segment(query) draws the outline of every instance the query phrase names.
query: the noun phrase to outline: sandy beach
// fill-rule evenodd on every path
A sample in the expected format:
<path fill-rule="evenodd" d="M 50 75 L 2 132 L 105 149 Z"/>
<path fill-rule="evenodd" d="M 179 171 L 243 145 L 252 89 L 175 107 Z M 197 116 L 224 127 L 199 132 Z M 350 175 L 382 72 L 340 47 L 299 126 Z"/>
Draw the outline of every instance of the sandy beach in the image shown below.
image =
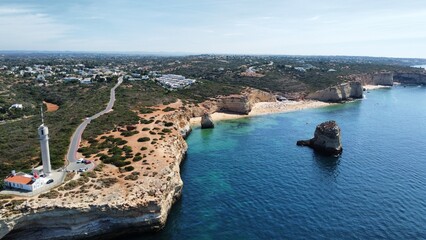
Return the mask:
<path fill-rule="evenodd" d="M 391 88 L 391 86 L 377 85 L 364 85 L 363 88 L 367 90 L 383 89 L 384 88 Z"/>
<path fill-rule="evenodd" d="M 327 103 L 319 101 L 306 100 L 304 101 L 295 101 L 273 102 L 260 102 L 255 104 L 251 111 L 248 115 L 238 114 L 234 114 L 219 112 L 214 113 L 210 116 L 212 116 L 213 121 L 217 121 L 242 118 L 263 115 L 277 113 L 282 113 L 314 108 L 324 107 L 329 106 L 334 104 L 332 103 Z M 201 117 L 191 118 L 191 125 L 200 125 Z"/>

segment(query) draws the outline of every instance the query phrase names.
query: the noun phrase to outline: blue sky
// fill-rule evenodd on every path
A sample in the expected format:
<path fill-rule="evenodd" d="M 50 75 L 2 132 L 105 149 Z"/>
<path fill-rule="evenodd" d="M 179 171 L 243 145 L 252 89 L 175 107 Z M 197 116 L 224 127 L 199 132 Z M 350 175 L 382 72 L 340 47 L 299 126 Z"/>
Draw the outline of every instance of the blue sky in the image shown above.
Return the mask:
<path fill-rule="evenodd" d="M 0 50 L 58 50 L 81 51 L 136 51 L 202 53 L 328 55 L 352 55 L 426 58 L 426 1 L 422 0 L 286 0 L 265 0 L 261 1 L 247 0 L 159 0 L 152 1 L 117 0 L 0 0 Z"/>

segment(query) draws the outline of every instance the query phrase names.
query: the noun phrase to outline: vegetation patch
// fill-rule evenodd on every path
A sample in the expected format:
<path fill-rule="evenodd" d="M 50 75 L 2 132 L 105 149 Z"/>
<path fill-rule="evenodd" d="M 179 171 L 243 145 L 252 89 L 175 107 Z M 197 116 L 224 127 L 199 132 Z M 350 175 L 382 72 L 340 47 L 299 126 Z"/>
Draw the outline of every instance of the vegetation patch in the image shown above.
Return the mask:
<path fill-rule="evenodd" d="M 77 187 L 82 185 L 88 182 L 89 182 L 90 179 L 86 176 L 82 175 L 81 177 L 76 180 L 72 180 L 67 183 L 63 186 L 63 190 L 69 191 L 70 190 L 77 188 Z"/>
<path fill-rule="evenodd" d="M 141 142 L 145 142 L 150 141 L 150 138 L 148 137 L 144 137 L 140 138 L 136 141 Z"/>
<path fill-rule="evenodd" d="M 134 181 L 138 179 L 140 174 L 139 172 L 132 172 L 131 174 L 126 176 L 124 179 L 127 180 L 132 180 Z"/>
<path fill-rule="evenodd" d="M 116 178 L 102 178 L 97 181 L 103 186 L 101 187 L 108 188 L 110 187 L 118 182 L 118 179 Z"/>
<path fill-rule="evenodd" d="M 134 167 L 132 166 L 128 166 L 124 168 L 125 170 L 129 172 L 134 170 Z"/>
<path fill-rule="evenodd" d="M 52 190 L 48 192 L 40 195 L 37 197 L 41 198 L 54 199 L 58 198 L 61 194 L 61 193 L 55 190 Z"/>
<path fill-rule="evenodd" d="M 150 124 L 154 122 L 154 120 L 152 119 L 149 120 L 141 118 L 140 121 L 141 124 Z"/>
<path fill-rule="evenodd" d="M 173 122 L 166 122 L 165 121 L 164 126 L 169 127 L 173 126 L 174 125 Z"/>
<path fill-rule="evenodd" d="M 124 136 L 125 137 L 129 137 L 135 135 L 139 133 L 138 131 L 123 131 L 120 135 Z"/>
<path fill-rule="evenodd" d="M 171 107 L 167 107 L 165 108 L 161 111 L 168 112 L 173 111 L 177 109 Z"/>
<path fill-rule="evenodd" d="M 144 107 L 140 109 L 140 113 L 143 114 L 149 114 L 154 112 L 155 110 L 156 112 L 156 109 L 148 108 Z"/>
<path fill-rule="evenodd" d="M 64 182 L 67 182 L 74 178 L 74 176 L 77 174 L 74 172 L 68 172 L 65 177 Z"/>
<path fill-rule="evenodd" d="M 88 171 L 90 172 L 85 172 L 81 174 L 81 176 L 86 177 L 93 178 L 97 178 L 97 176 L 96 172 L 92 171 Z"/>
<path fill-rule="evenodd" d="M 97 165 L 94 169 L 94 171 L 101 172 L 105 166 L 105 164 L 103 163 L 101 163 Z"/>

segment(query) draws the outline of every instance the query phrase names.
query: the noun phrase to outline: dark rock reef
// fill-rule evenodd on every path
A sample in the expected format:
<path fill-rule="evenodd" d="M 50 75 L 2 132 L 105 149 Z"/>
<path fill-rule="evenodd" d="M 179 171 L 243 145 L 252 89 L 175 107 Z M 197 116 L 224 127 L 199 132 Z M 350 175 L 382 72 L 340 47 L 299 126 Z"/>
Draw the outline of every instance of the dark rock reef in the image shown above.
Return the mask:
<path fill-rule="evenodd" d="M 316 151 L 323 154 L 328 155 L 332 155 L 336 156 L 340 155 L 343 149 L 341 143 L 341 132 L 340 128 L 335 121 L 329 121 L 322 123 L 317 126 L 315 131 L 314 138 L 307 140 L 303 140 L 297 141 L 297 146 L 308 146 L 312 148 Z"/>

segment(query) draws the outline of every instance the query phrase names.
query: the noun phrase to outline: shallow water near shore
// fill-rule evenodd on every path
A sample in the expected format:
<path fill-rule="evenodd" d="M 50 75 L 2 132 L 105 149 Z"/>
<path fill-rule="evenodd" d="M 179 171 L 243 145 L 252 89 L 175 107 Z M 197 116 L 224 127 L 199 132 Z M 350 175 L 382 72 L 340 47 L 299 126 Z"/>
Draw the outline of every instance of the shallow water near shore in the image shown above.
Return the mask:
<path fill-rule="evenodd" d="M 187 159 L 183 162 L 181 172 L 184 183 L 183 196 L 173 207 L 165 229 L 158 233 L 127 236 L 127 239 L 359 239 L 426 239 L 426 233 L 426 142 L 426 87 L 398 87 L 371 91 L 365 100 L 323 108 L 219 122 L 213 130 L 194 129 L 188 139 L 189 149 Z M 312 137 L 316 125 L 327 120 L 336 120 L 342 129 L 343 153 L 339 158 L 325 157 L 315 154 L 311 149 L 297 146 L 295 141 Z"/>

